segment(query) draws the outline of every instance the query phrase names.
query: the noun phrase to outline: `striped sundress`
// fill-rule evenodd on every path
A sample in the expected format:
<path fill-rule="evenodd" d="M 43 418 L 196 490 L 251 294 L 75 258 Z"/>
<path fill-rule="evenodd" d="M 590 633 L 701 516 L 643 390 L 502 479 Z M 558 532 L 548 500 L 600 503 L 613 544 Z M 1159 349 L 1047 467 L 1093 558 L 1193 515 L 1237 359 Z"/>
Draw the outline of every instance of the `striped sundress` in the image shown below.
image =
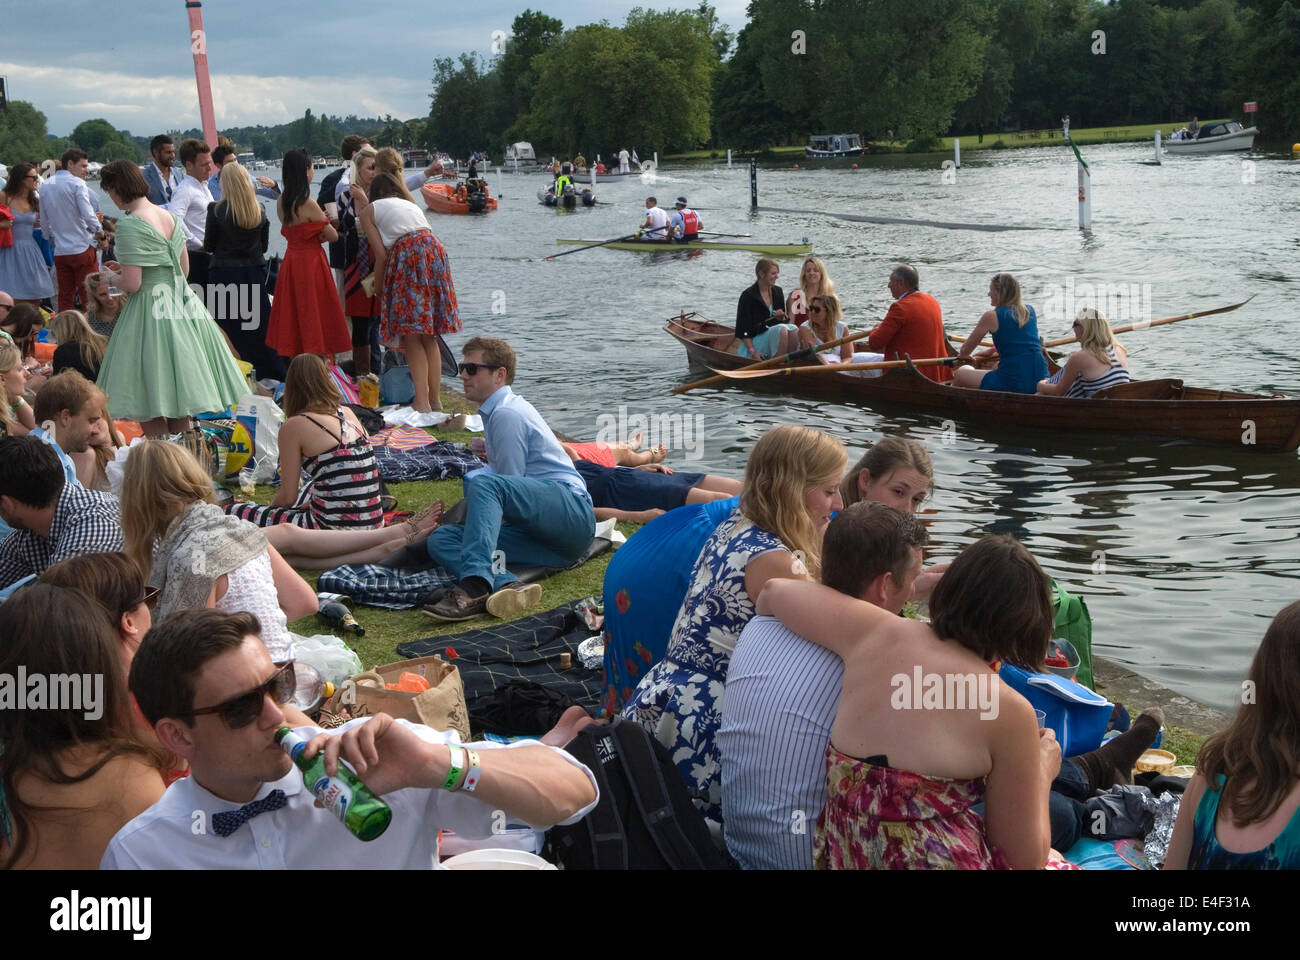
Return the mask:
<path fill-rule="evenodd" d="M 344 440 L 348 426 L 340 410 L 337 414 L 340 429 L 339 442 L 335 448 L 303 459 L 302 470 L 305 480 L 296 503 L 289 507 L 261 506 L 249 503 L 236 503 L 227 507 L 227 513 L 261 526 L 289 523 L 309 529 L 374 529 L 383 526 L 384 516 L 380 498 L 380 476 L 371 445 L 364 433 L 349 442 Z"/>
<path fill-rule="evenodd" d="M 1064 396 L 1068 398 L 1088 398 L 1098 391 L 1119 384 L 1129 383 L 1131 379 L 1128 369 L 1118 360 L 1113 345 L 1108 345 L 1106 349 L 1111 362 L 1110 368 L 1099 377 L 1092 379 L 1087 379 L 1080 375 L 1070 384 Z"/>

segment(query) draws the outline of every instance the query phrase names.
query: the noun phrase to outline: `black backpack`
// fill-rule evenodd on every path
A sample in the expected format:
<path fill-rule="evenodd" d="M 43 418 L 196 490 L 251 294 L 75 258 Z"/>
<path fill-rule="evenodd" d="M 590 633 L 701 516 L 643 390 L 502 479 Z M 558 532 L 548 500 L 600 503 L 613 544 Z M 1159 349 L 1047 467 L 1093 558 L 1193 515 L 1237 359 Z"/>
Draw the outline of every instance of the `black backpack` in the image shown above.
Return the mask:
<path fill-rule="evenodd" d="M 691 802 L 685 786 L 666 749 L 637 724 L 619 717 L 608 724 L 594 724 L 585 728 L 564 748 L 593 771 L 600 791 L 599 803 L 586 817 L 574 824 L 554 827 L 547 832 L 547 858 L 567 869 L 735 869 L 735 863 L 714 845 L 708 827 Z"/>

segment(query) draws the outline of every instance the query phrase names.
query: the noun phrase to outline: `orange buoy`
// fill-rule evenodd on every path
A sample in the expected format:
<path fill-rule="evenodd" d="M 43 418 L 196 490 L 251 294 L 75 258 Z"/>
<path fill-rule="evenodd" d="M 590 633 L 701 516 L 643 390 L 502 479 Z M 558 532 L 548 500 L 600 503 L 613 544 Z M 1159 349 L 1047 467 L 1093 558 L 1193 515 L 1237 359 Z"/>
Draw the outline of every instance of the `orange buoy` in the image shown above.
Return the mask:
<path fill-rule="evenodd" d="M 858 165 L 855 163 L 853 164 L 852 165 L 852 169 L 858 169 Z"/>
<path fill-rule="evenodd" d="M 793 166 L 793 169 L 799 169 L 799 166 L 796 162 Z"/>

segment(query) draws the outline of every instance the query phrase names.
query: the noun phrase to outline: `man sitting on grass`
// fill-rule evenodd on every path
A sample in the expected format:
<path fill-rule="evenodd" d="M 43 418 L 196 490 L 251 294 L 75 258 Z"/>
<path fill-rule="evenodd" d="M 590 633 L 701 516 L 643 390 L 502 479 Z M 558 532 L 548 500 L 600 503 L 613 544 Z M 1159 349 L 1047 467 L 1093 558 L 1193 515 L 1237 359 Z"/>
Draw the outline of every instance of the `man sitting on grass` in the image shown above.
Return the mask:
<path fill-rule="evenodd" d="M 511 391 L 516 362 L 514 350 L 502 339 L 474 337 L 464 345 L 460 373 L 466 398 L 480 405 L 489 467 L 465 475 L 466 523 L 442 525 L 430 535 L 427 545 L 430 557 L 459 580 L 439 601 L 421 609 L 438 620 L 463 621 L 488 613 L 495 617 L 508 618 L 541 601 L 541 585 L 521 583 L 505 565 L 563 567 L 576 563 L 590 545 L 596 527 L 592 501 L 572 462 L 534 407 Z"/>

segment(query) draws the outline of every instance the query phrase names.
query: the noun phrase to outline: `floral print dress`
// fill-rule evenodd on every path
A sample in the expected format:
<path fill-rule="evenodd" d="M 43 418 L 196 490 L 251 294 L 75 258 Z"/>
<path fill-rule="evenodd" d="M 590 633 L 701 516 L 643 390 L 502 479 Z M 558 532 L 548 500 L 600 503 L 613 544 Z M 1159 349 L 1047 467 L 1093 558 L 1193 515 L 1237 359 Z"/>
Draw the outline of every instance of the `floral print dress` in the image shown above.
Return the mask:
<path fill-rule="evenodd" d="M 755 614 L 755 606 L 745 589 L 745 569 L 754 558 L 772 551 L 789 549 L 777 536 L 756 526 L 738 510 L 725 520 L 705 545 L 695 565 L 690 586 L 674 626 L 664 659 L 643 677 L 623 711 L 623 716 L 638 723 L 667 748 L 697 808 L 714 828 L 722 822 L 720 764 L 716 736 L 720 723 L 725 680 L 738 635 Z"/>

